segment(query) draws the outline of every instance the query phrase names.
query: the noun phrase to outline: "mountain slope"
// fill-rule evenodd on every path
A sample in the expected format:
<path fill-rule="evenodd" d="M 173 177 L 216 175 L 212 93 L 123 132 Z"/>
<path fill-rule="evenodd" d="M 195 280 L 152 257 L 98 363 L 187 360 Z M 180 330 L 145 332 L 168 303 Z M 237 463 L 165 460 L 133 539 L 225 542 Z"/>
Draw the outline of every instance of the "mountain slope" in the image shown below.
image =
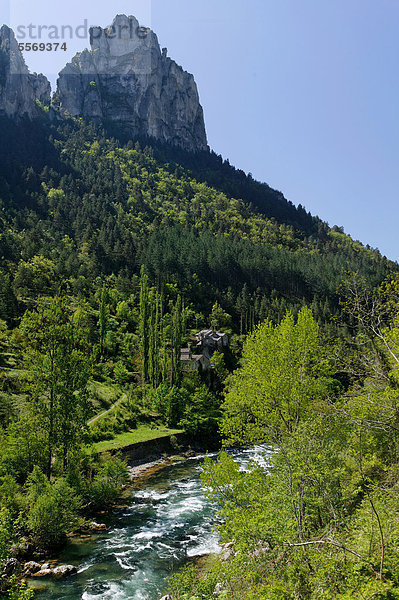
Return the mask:
<path fill-rule="evenodd" d="M 4 271 L 8 272 L 15 295 L 22 297 L 35 292 L 19 284 L 22 269 L 38 255 L 50 262 L 49 293 L 68 282 L 70 289 L 81 288 L 87 296 L 103 277 L 116 276 L 126 290 L 143 263 L 152 280 L 160 286 L 174 281 L 200 312 L 207 314 L 216 300 L 233 316 L 236 327 L 245 330 L 266 316 L 278 319 L 287 307 L 312 302 L 323 319 L 336 307 L 336 291 L 345 270 L 358 270 L 373 284 L 380 282 L 396 265 L 337 230 L 331 230 L 324 222 L 307 215 L 302 229 L 299 224 L 301 213 L 275 192 L 270 193 L 270 216 L 266 204 L 259 210 L 237 197 L 230 197 L 220 190 L 233 188 L 236 180 L 242 182 L 236 188 L 245 197 L 268 188 L 221 163 L 219 171 L 212 165 L 212 179 L 220 181 L 212 187 L 195 179 L 192 172 L 176 164 L 161 162 L 160 155 L 171 157 L 172 148 L 133 146 L 132 141 L 124 146 L 116 140 L 106 138 L 102 129 L 77 119 L 70 119 L 57 125 L 51 124 L 44 110 L 41 122 L 26 122 L 20 125 L 5 120 L 1 122 L 0 169 L 3 231 L 0 240 L 0 254 Z M 285 205 L 297 222 L 295 226 L 277 221 L 273 215 Z M 21 139 L 26 138 L 27 128 L 30 132 L 25 150 L 21 152 Z M 208 162 L 217 163 L 219 159 L 211 157 Z"/>

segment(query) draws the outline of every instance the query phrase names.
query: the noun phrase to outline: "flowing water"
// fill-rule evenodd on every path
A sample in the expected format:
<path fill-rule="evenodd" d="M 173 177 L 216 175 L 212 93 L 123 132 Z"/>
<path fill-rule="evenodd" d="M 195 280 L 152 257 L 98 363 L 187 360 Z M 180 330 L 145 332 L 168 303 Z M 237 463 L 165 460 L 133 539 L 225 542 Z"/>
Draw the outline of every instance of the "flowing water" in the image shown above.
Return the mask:
<path fill-rule="evenodd" d="M 204 496 L 201 489 L 200 474 L 203 457 L 194 457 L 164 468 L 144 480 L 133 492 L 127 508 L 119 509 L 106 522 L 109 528 L 104 533 L 71 543 L 60 558 L 60 563 L 75 564 L 78 568 L 78 574 L 66 579 L 53 581 L 35 580 L 33 584 L 39 591 L 38 596 L 39 600 L 158 600 L 165 588 L 165 582 L 172 572 L 178 569 L 191 557 L 219 551 L 218 536 L 214 530 L 215 520 L 215 508 Z M 244 470 L 251 459 L 261 460 L 263 448 L 258 447 L 233 453 L 234 457 Z"/>

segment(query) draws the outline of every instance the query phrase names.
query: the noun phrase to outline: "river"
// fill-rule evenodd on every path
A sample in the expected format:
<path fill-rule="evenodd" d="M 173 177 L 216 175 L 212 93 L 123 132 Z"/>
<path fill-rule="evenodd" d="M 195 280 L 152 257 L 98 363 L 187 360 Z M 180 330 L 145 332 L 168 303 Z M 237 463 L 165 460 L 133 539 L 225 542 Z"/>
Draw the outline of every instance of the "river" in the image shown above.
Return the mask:
<path fill-rule="evenodd" d="M 191 557 L 219 551 L 218 536 L 214 530 L 215 520 L 215 508 L 205 497 L 201 489 L 200 474 L 204 457 L 193 457 L 163 468 L 140 482 L 134 489 L 126 508 L 119 509 L 105 520 L 108 527 L 104 533 L 75 541 L 68 545 L 59 559 L 60 563 L 77 565 L 78 574 L 62 580 L 51 581 L 35 580 L 39 600 L 158 600 L 164 591 L 166 579 Z M 240 465 L 244 470 L 251 459 L 262 460 L 263 448 L 255 448 L 234 452 L 234 458 Z"/>

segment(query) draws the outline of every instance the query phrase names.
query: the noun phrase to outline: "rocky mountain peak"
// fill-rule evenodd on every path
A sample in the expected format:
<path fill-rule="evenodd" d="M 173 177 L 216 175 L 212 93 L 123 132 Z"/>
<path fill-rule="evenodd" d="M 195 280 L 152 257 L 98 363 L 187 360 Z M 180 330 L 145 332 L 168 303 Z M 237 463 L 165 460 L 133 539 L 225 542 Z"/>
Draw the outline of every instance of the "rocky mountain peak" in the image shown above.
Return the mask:
<path fill-rule="evenodd" d="M 139 47 L 152 48 L 159 48 L 157 37 L 151 29 L 144 27 L 140 27 L 138 20 L 134 16 L 118 15 L 114 19 L 112 25 L 106 28 L 94 27 L 90 28 L 90 43 L 92 51 L 97 51 L 116 58 L 135 53 Z"/>
<path fill-rule="evenodd" d="M 50 85 L 47 79 L 44 75 L 30 74 L 18 45 L 13 31 L 8 26 L 4 25 L 0 29 L 0 113 L 9 117 L 18 118 L 25 116 L 32 118 L 37 116 L 38 112 L 35 100 L 37 99 L 48 104 L 50 101 Z"/>
<path fill-rule="evenodd" d="M 132 136 L 151 136 L 163 141 L 180 146 L 191 151 L 204 150 L 208 148 L 202 109 L 194 77 L 169 58 L 165 50 L 161 51 L 157 37 L 151 29 L 140 26 L 135 16 L 117 15 L 109 27 L 91 27 L 90 32 L 90 49 L 77 54 L 60 73 L 57 83 L 57 94 L 62 112 L 67 112 L 75 116 L 115 122 Z"/>
<path fill-rule="evenodd" d="M 194 77 L 167 56 L 166 48 L 160 49 L 156 34 L 149 28 L 141 26 L 134 16 L 117 15 L 109 27 L 91 27 L 90 32 L 90 48 L 79 53 L 61 70 L 57 83 L 56 104 L 60 110 L 60 116 L 68 114 L 95 120 L 115 123 L 118 128 L 132 137 L 152 137 L 194 152 L 208 149 L 202 109 Z M 33 118 L 39 115 L 36 99 L 45 104 L 50 104 L 51 85 L 43 74 L 30 74 L 12 30 L 5 25 L 0 30 L 0 114 L 15 118 L 26 116 Z"/>

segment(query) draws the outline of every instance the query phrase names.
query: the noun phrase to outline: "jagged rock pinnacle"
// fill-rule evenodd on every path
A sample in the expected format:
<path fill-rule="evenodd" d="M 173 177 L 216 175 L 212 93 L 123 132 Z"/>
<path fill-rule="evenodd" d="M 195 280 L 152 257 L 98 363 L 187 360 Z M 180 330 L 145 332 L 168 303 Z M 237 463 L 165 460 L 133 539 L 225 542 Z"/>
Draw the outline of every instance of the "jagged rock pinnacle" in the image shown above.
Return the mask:
<path fill-rule="evenodd" d="M 36 98 L 45 103 L 50 103 L 50 85 L 44 75 L 30 74 L 18 45 L 13 31 L 8 26 L 3 25 L 0 30 L 0 113 L 9 117 L 18 118 L 25 116 L 33 118 L 39 113 L 35 102 Z"/>
<path fill-rule="evenodd" d="M 165 49 L 161 52 L 157 37 L 151 29 L 140 26 L 136 17 L 117 14 L 111 26 L 106 28 L 94 27 L 90 29 L 90 40 L 91 50 L 85 50 L 74 57 L 60 73 L 57 83 L 57 93 L 61 110 L 76 116 L 111 121 L 119 124 L 132 136 L 152 136 L 160 140 L 180 146 L 190 151 L 207 150 L 207 142 L 203 114 L 194 77 L 169 58 Z"/>

